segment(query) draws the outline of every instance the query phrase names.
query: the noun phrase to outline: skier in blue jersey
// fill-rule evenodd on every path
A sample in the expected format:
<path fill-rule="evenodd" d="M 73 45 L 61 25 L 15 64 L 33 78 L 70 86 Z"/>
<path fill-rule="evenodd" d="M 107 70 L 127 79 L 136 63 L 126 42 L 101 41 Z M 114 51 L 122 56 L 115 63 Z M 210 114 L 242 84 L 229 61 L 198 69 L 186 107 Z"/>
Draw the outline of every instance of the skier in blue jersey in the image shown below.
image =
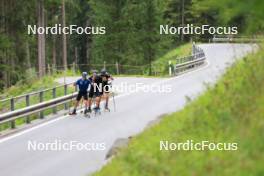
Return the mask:
<path fill-rule="evenodd" d="M 87 114 L 88 110 L 87 107 L 88 109 L 88 94 L 91 83 L 89 79 L 87 79 L 87 72 L 83 72 L 82 74 L 82 78 L 78 80 L 74 83 L 74 86 L 77 86 L 78 90 L 78 94 L 76 100 L 78 101 L 76 101 L 73 111 L 69 114 L 72 115 L 76 115 L 76 110 L 78 106 L 81 99 L 83 98 L 84 100 L 85 105 L 85 109 L 84 114 Z"/>

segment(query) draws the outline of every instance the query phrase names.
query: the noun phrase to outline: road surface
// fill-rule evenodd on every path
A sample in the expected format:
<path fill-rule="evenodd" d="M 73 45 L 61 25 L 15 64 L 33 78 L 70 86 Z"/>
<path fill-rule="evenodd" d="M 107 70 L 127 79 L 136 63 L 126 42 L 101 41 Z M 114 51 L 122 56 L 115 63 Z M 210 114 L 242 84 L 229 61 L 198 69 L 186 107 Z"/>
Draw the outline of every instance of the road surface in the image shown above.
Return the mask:
<path fill-rule="evenodd" d="M 117 84 L 127 81 L 131 84 L 138 82 L 142 82 L 147 85 L 171 85 L 171 93 L 147 93 L 142 91 L 134 93 L 120 93 L 116 99 L 117 112 L 105 113 L 100 116 L 95 118 L 87 119 L 79 115 L 75 117 L 61 117 L 55 120 L 28 130 L 0 140 L 0 175 L 7 176 L 48 176 L 52 175 L 61 176 L 81 176 L 89 174 L 101 168 L 105 162 L 105 157 L 108 151 L 116 139 L 121 138 L 126 138 L 140 133 L 147 125 L 151 121 L 155 119 L 160 115 L 177 111 L 185 105 L 185 96 L 194 97 L 200 94 L 205 88 L 204 83 L 214 83 L 229 65 L 252 49 L 251 45 L 233 44 L 206 44 L 200 45 L 204 50 L 208 61 L 208 65 L 178 77 L 161 79 L 133 78 L 121 78 L 116 80 Z M 60 140 L 64 143 L 72 141 L 77 141 L 83 144 L 88 143 L 101 143 L 105 144 L 105 150 L 89 151 L 82 150 L 82 151 L 75 150 L 71 151 L 28 151 L 28 141 L 35 141 L 42 143 L 54 142 Z"/>

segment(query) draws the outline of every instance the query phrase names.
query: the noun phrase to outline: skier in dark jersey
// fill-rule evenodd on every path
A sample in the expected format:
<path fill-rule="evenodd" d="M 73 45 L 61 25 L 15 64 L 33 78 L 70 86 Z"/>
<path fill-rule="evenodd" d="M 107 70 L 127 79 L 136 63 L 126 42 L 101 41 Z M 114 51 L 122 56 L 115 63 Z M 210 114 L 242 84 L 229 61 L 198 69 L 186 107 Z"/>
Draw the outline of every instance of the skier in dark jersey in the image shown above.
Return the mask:
<path fill-rule="evenodd" d="M 91 83 L 91 87 L 89 93 L 88 108 L 88 112 L 91 112 L 92 99 L 95 98 L 96 105 L 94 109 L 97 111 L 101 110 L 100 109 L 100 105 L 101 95 L 103 94 L 102 91 L 102 80 L 101 76 L 96 72 L 98 71 L 93 71 L 92 75 L 89 79 Z"/>
<path fill-rule="evenodd" d="M 105 99 L 105 107 L 104 105 L 105 110 L 110 111 L 109 107 L 108 106 L 109 96 L 111 84 L 111 82 L 113 79 L 113 78 L 104 68 L 103 70 L 102 68 L 101 73 L 100 75 L 102 79 L 103 95 Z"/>

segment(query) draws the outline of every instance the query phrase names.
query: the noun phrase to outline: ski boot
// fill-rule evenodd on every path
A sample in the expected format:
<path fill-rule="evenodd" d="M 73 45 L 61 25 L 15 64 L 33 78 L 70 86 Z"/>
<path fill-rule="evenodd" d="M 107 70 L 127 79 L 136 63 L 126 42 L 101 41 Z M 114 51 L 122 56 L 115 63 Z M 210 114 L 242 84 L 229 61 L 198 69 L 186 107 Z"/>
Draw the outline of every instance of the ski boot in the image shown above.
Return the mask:
<path fill-rule="evenodd" d="M 84 112 L 84 116 L 90 118 L 89 109 L 85 109 Z"/>
<path fill-rule="evenodd" d="M 100 115 L 101 114 L 100 107 L 97 107 L 93 108 L 95 115 L 95 117 L 98 113 Z"/>
<path fill-rule="evenodd" d="M 76 110 L 75 108 L 73 111 L 68 114 L 70 115 L 77 115 Z"/>
<path fill-rule="evenodd" d="M 105 105 L 104 110 L 106 112 L 110 112 L 110 110 L 107 105 L 106 107 Z"/>

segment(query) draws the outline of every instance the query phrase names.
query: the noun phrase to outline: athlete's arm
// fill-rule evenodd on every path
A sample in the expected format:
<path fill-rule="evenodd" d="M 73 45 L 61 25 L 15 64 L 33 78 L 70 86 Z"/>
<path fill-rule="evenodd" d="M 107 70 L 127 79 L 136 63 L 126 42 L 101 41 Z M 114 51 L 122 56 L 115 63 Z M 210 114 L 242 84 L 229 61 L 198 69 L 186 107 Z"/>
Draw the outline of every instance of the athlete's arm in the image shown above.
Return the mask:
<path fill-rule="evenodd" d="M 88 83 L 87 88 L 87 92 L 89 92 L 91 87 L 92 82 L 88 79 L 87 80 L 87 85 Z"/>
<path fill-rule="evenodd" d="M 79 85 L 79 80 L 78 80 L 72 84 L 76 87 Z"/>
<path fill-rule="evenodd" d="M 77 84 L 76 81 L 75 83 L 74 81 L 73 86 L 75 86 L 76 88 Z"/>
<path fill-rule="evenodd" d="M 112 75 L 109 74 L 107 78 L 107 79 L 114 80 L 114 77 L 113 79 Z"/>

